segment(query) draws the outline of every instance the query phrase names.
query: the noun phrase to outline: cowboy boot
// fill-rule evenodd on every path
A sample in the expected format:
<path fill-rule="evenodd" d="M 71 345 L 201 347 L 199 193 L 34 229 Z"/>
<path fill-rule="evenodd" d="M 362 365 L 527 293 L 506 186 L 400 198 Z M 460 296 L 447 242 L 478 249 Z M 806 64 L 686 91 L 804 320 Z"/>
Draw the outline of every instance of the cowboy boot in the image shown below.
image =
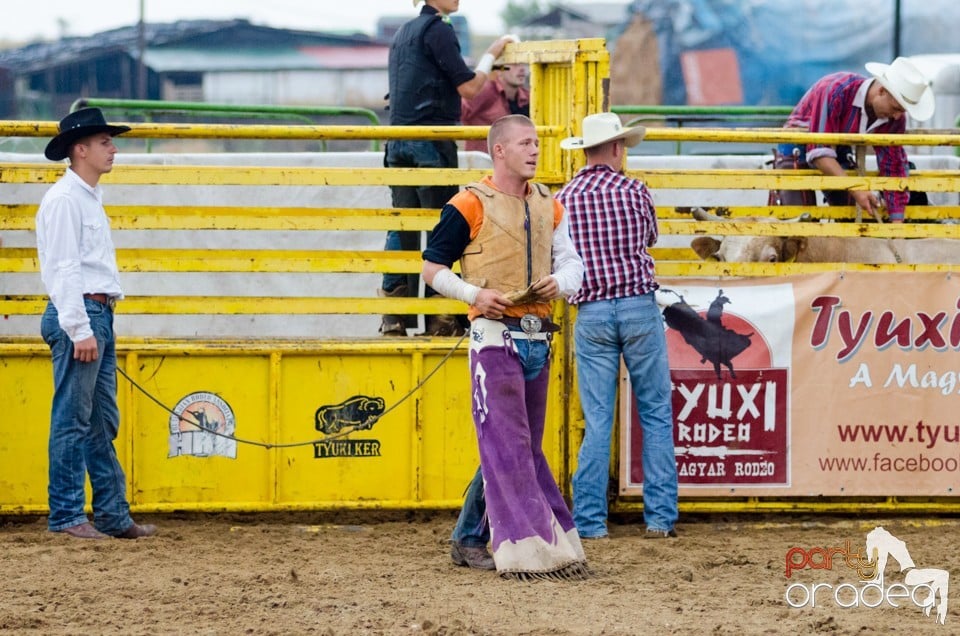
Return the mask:
<path fill-rule="evenodd" d="M 427 315 L 425 321 L 425 332 L 421 335 L 428 336 L 451 336 L 458 337 L 464 334 L 465 330 L 455 315 Z"/>
<path fill-rule="evenodd" d="M 400 315 L 382 315 L 382 321 L 379 330 L 380 334 L 386 336 L 407 336 L 404 317 Z M 402 284 L 392 290 L 386 291 L 382 289 L 378 289 L 378 295 L 382 297 L 407 297 L 408 285 Z"/>

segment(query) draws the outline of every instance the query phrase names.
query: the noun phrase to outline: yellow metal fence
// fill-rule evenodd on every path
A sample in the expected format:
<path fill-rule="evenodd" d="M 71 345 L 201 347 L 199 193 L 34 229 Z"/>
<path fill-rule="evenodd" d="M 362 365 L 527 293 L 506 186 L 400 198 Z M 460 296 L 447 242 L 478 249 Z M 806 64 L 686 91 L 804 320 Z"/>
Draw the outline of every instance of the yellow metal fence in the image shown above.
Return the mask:
<path fill-rule="evenodd" d="M 120 367 L 129 378 L 119 379 L 122 420 L 118 450 L 127 471 L 133 505 L 137 510 L 259 510 L 351 507 L 440 508 L 457 506 L 477 461 L 470 414 L 464 346 L 452 338 L 381 338 L 362 332 L 349 337 L 258 338 L 211 335 L 200 327 L 194 337 L 120 336 Z M 464 184 L 486 175 L 487 169 L 425 170 L 288 165 L 125 165 L 121 161 L 103 181 L 106 191 L 134 192 L 125 203 L 106 206 L 114 231 L 156 235 L 158 239 L 117 251 L 122 276 L 150 275 L 257 276 L 372 275 L 420 271 L 420 254 L 355 248 L 346 239 L 324 249 L 235 246 L 204 249 L 180 240 L 191 233 L 328 233 L 335 237 L 355 232 L 431 229 L 437 219 L 437 210 L 406 210 L 356 204 L 329 206 L 263 205 L 257 194 L 275 189 L 360 188 L 372 191 L 391 185 Z M 36 334 L 26 331 L 0 337 L 0 403 L 7 405 L 6 432 L 0 443 L 0 512 L 42 512 L 46 505 L 46 425 L 51 392 L 48 353 Z M 542 141 L 539 180 L 557 189 L 582 165 L 582 155 L 559 151 L 559 139 L 577 132 L 581 116 L 606 107 L 607 56 L 601 41 L 511 44 L 506 60 L 531 62 L 534 99 L 532 110 Z M 269 285 L 240 283 L 242 293 L 198 291 L 186 285 L 180 293 L 133 294 L 119 305 L 118 315 L 132 320 L 155 316 L 174 322 L 190 317 L 214 323 L 222 318 L 457 313 L 465 308 L 452 300 L 377 298 L 368 287 L 350 295 L 276 294 Z M 959 190 L 956 171 L 925 172 L 902 181 L 869 174 L 829 179 L 811 171 L 677 169 L 632 170 L 656 191 L 876 188 L 888 187 L 952 193 Z M 381 139 L 483 137 L 485 127 L 395 128 L 380 126 L 267 126 L 135 124 L 129 136 L 155 138 Z M 865 223 L 791 225 L 695 222 L 684 209 L 698 201 L 659 207 L 662 236 L 749 234 L 960 237 L 956 225 L 881 225 Z M 560 483 L 567 493 L 583 426 L 574 383 L 568 327 L 555 344 L 545 448 Z M 232 457 L 207 451 L 177 455 L 178 421 L 152 399 L 171 407 L 207 396 L 222 400 L 235 437 L 256 443 L 239 445 Z M 659 276 L 766 276 L 831 268 L 838 265 L 705 263 L 683 247 L 656 250 Z M 787 131 L 650 128 L 647 140 L 777 143 L 815 138 Z M 850 501 L 732 499 L 682 500 L 683 510 L 818 510 L 848 508 Z M 322 430 L 321 414 L 358 396 L 381 401 L 390 411 L 368 429 L 347 423 L 348 437 Z M 168 187 L 244 191 L 245 202 L 226 205 L 155 204 L 151 192 Z M 13 186 L 46 188 L 61 175 L 63 165 L 0 163 L 0 192 Z M 3 198 L 0 237 L 31 234 L 37 195 Z M 0 246 L 0 276 L 39 279 L 35 249 L 23 242 Z M 47 302 L 40 288 L 11 294 L 6 283 L 0 291 L 0 313 L 8 318 L 38 316 Z M 0 135 L 49 136 L 56 131 L 52 122 L 0 122 Z M 951 501 L 901 502 L 889 498 L 857 505 L 895 510 L 956 508 Z M 817 135 L 819 141 L 859 145 L 904 143 L 903 136 Z M 909 220 L 960 218 L 960 205 L 908 210 Z M 731 216 L 786 216 L 800 210 L 732 204 Z M 960 146 L 956 136 L 910 136 L 911 145 Z M 951 270 L 955 265 L 889 265 L 869 268 Z M 816 209 L 824 217 L 854 217 L 852 208 Z M 620 499 L 614 509 L 637 510 L 639 502 Z M 569 327 L 568 309 L 558 304 L 556 318 Z"/>

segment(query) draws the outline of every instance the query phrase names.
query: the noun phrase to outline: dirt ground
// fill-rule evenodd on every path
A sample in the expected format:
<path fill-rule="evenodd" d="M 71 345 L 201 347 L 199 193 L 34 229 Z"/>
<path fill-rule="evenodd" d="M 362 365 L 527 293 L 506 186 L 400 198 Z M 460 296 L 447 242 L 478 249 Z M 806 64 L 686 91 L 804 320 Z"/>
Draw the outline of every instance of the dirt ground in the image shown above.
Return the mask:
<path fill-rule="evenodd" d="M 832 518 L 791 516 L 682 518 L 677 540 L 645 540 L 641 522 L 624 518 L 611 525 L 611 538 L 584 544 L 594 577 L 579 582 L 518 582 L 451 565 L 446 542 L 454 520 L 453 512 L 414 513 L 238 515 L 234 514 L 139 516 L 161 527 L 158 537 L 129 541 L 84 541 L 46 532 L 44 518 L 0 518 L 0 634 L 526 634 L 530 635 L 657 634 L 960 634 L 960 603 L 952 600 L 943 626 L 907 600 L 898 606 L 840 608 L 829 591 L 818 593 L 816 607 L 791 608 L 784 598 L 790 583 L 862 584 L 837 553 L 830 568 L 803 568 L 785 577 L 786 556 L 791 547 L 797 564 L 815 547 L 864 552 L 865 534 L 880 525 L 904 542 L 918 568 L 938 568 L 960 576 L 959 521 L 945 518 Z M 893 560 L 887 567 L 885 585 L 904 580 Z M 794 603 L 801 603 L 803 591 L 794 588 Z M 877 596 L 864 596 L 873 605 Z"/>

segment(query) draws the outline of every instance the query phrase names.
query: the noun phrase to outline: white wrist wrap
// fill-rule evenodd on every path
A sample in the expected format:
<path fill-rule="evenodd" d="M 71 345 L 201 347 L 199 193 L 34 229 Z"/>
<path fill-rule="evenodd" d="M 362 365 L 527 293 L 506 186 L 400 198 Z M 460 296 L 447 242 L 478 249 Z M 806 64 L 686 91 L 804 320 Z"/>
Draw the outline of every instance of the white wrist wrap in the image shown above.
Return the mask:
<path fill-rule="evenodd" d="M 484 53 L 475 68 L 475 72 L 482 72 L 488 75 L 491 73 L 493 65 L 495 59 L 493 55 L 489 53 Z"/>
<path fill-rule="evenodd" d="M 481 288 L 464 281 L 449 269 L 445 268 L 439 270 L 434 277 L 430 286 L 439 293 L 446 297 L 461 300 L 469 305 L 473 305 Z"/>

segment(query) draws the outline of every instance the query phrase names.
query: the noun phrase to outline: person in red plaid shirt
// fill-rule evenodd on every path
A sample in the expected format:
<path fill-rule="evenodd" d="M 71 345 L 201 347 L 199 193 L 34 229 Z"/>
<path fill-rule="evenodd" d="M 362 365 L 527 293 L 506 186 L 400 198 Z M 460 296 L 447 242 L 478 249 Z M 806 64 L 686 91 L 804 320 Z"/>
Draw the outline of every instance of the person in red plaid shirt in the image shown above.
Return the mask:
<path fill-rule="evenodd" d="M 905 113 L 918 121 L 925 121 L 934 114 L 935 98 L 928 81 L 915 65 L 906 58 L 898 57 L 891 64 L 867 63 L 865 67 L 872 77 L 846 72 L 833 73 L 818 80 L 807 92 L 793 110 L 784 127 L 826 133 L 902 134 L 906 128 Z M 775 161 L 775 168 L 792 169 L 814 168 L 829 176 L 845 176 L 847 170 L 857 168 L 849 146 L 779 144 Z M 880 200 L 873 192 L 866 190 L 824 191 L 826 202 L 830 205 L 857 205 L 878 219 L 882 206 Z M 906 177 L 909 171 L 907 156 L 903 146 L 875 146 L 879 175 L 894 177 Z M 903 222 L 905 208 L 910 197 L 907 191 L 887 191 L 883 194 L 890 222 Z M 770 203 L 776 205 L 817 205 L 812 191 L 786 191 L 771 192 Z"/>
<path fill-rule="evenodd" d="M 586 422 L 573 483 L 573 519 L 581 538 L 607 538 L 607 490 L 609 478 L 610 447 L 621 354 L 628 370 L 641 422 L 643 438 L 643 508 L 647 538 L 677 537 L 674 526 L 678 518 L 678 481 L 674 451 L 671 381 L 663 319 L 655 300 L 654 261 L 647 251 L 658 239 L 657 217 L 650 192 L 642 182 L 623 174 L 628 147 L 638 144 L 646 133 L 643 127 L 623 128 L 619 117 L 611 112 L 587 116 L 582 122 L 582 136 L 563 139 L 561 148 L 584 150 L 587 165 L 555 196 L 568 211 L 571 239 L 586 268 L 582 288 L 568 300 L 578 307 L 575 328 L 575 351 L 580 400 Z"/>

